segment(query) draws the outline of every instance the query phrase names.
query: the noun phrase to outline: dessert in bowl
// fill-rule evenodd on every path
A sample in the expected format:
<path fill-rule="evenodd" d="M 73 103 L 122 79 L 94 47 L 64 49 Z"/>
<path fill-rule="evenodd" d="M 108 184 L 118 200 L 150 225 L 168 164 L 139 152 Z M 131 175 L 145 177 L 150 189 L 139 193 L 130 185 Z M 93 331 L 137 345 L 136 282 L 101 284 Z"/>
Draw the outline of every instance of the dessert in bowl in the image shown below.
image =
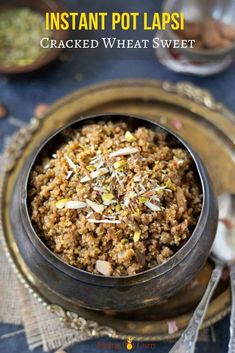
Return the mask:
<path fill-rule="evenodd" d="M 34 274 L 52 290 L 84 307 L 96 310 L 126 311 L 152 305 L 171 295 L 191 280 L 204 264 L 208 256 L 215 234 L 217 223 L 217 206 L 207 173 L 197 154 L 180 138 L 155 122 L 141 118 L 113 114 L 82 118 L 70 124 L 51 136 L 30 156 L 25 165 L 25 171 L 18 183 L 13 198 L 21 198 L 21 211 L 18 217 L 12 217 L 12 223 L 17 225 L 20 219 L 21 235 L 16 241 L 24 259 Z"/>

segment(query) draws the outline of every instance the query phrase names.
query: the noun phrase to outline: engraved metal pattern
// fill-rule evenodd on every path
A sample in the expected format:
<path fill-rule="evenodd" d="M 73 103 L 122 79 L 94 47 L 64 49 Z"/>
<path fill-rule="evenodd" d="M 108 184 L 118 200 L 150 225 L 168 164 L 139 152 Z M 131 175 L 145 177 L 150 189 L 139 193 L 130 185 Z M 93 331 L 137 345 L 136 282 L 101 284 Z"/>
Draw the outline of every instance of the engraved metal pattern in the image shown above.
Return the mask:
<path fill-rule="evenodd" d="M 106 336 L 111 337 L 113 338 L 117 336 L 116 332 L 112 328 L 105 326 L 101 326 L 96 322 L 91 320 L 87 320 L 83 318 L 72 312 L 69 312 L 64 310 L 60 307 L 56 305 L 48 305 L 48 308 L 50 311 L 58 316 L 60 321 L 64 323 L 67 327 L 74 329 L 81 332 L 87 336 L 87 337 Z"/>
<path fill-rule="evenodd" d="M 206 107 L 215 112 L 219 112 L 226 116 L 229 119 L 234 123 L 234 114 L 226 108 L 223 104 L 216 102 L 216 101 L 209 91 L 197 87 L 187 82 L 181 82 L 177 84 L 172 84 L 171 82 L 165 81 L 162 85 L 163 89 L 168 92 L 172 93 L 176 93 L 180 95 L 181 96 L 186 97 L 197 103 L 202 105 Z"/>
<path fill-rule="evenodd" d="M 22 128 L 12 137 L 11 142 L 6 148 L 4 152 L 4 158 L 6 161 L 4 167 L 7 172 L 10 172 L 14 167 L 15 163 L 21 156 L 23 150 L 27 144 L 30 140 L 34 132 L 39 128 L 40 124 L 40 119 L 36 118 L 32 118 L 29 124 L 26 126 Z"/>

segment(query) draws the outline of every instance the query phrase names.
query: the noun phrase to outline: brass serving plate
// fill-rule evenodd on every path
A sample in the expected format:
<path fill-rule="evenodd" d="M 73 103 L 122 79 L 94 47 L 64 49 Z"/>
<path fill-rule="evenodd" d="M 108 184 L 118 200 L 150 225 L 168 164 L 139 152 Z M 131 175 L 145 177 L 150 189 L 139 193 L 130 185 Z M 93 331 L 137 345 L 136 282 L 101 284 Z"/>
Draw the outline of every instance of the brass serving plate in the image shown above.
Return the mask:
<path fill-rule="evenodd" d="M 204 292 L 212 270 L 212 265 L 208 262 L 196 279 L 196 285 L 185 288 L 167 302 L 148 310 L 132 313 L 131 317 L 126 316 L 118 317 L 114 315 L 90 311 L 75 306 L 46 287 L 30 271 L 25 264 L 17 248 L 9 220 L 10 210 L 8 206 L 13 187 L 25 160 L 38 144 L 56 129 L 68 122 L 80 116 L 109 112 L 114 112 L 138 115 L 155 119 L 173 129 L 174 121 L 182 122 L 182 128 L 176 132 L 186 139 L 199 154 L 207 167 L 215 187 L 217 194 L 227 191 L 235 192 L 234 176 L 235 168 L 234 160 L 235 152 L 235 116 L 224 107 L 213 99 L 209 92 L 201 90 L 187 83 L 172 84 L 168 82 L 162 82 L 147 80 L 120 80 L 92 86 L 78 91 L 54 104 L 41 119 L 33 119 L 29 125 L 19 131 L 5 152 L 6 161 L 5 171 L 1 176 L 1 224 L 4 235 L 5 250 L 21 282 L 39 301 L 69 326 L 84 332 L 91 337 L 100 337 L 106 335 L 113 338 L 125 339 L 130 335 L 136 340 L 165 340 L 177 337 L 186 326 L 195 307 L 201 298 Z M 225 316 L 230 311 L 230 292 L 228 280 L 222 280 L 210 304 L 203 327 L 208 327 Z M 173 334 L 168 333 L 168 321 L 175 321 L 179 330 Z"/>

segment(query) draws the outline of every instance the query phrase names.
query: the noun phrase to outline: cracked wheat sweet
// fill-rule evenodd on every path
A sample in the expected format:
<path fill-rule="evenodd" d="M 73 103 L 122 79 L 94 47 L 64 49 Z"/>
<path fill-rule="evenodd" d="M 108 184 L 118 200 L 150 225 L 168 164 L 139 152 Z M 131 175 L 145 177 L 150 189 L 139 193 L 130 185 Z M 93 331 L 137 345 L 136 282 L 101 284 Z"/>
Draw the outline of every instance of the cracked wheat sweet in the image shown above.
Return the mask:
<path fill-rule="evenodd" d="M 124 276 L 133 275 L 163 263 L 183 246 L 191 235 L 200 215 L 202 200 L 200 184 L 195 173 L 191 157 L 185 149 L 172 147 L 169 136 L 143 127 L 132 130 L 124 123 L 115 123 L 110 122 L 84 126 L 81 130 L 66 130 L 67 143 L 62 146 L 49 158 L 44 158 L 41 163 L 35 167 L 30 176 L 29 198 L 31 207 L 31 219 L 38 234 L 48 247 L 64 261 L 73 266 L 90 272 L 107 276 Z"/>

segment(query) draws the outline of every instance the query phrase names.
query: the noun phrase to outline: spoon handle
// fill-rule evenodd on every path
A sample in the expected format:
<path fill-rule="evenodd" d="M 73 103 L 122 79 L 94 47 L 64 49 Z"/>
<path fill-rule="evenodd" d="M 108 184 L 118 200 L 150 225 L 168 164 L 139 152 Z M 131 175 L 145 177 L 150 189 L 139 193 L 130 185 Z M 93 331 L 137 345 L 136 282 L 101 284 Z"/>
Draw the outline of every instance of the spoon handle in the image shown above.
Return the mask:
<path fill-rule="evenodd" d="M 195 346 L 197 339 L 199 330 L 204 318 L 207 311 L 208 306 L 213 293 L 220 279 L 222 272 L 222 265 L 217 263 L 213 271 L 209 282 L 206 290 L 191 319 L 187 327 L 183 333 L 180 338 L 175 344 L 169 353 L 194 353 Z"/>
<path fill-rule="evenodd" d="M 230 268 L 230 278 L 231 284 L 232 302 L 231 312 L 230 321 L 230 337 L 228 353 L 235 353 L 235 265 L 232 265 Z"/>

